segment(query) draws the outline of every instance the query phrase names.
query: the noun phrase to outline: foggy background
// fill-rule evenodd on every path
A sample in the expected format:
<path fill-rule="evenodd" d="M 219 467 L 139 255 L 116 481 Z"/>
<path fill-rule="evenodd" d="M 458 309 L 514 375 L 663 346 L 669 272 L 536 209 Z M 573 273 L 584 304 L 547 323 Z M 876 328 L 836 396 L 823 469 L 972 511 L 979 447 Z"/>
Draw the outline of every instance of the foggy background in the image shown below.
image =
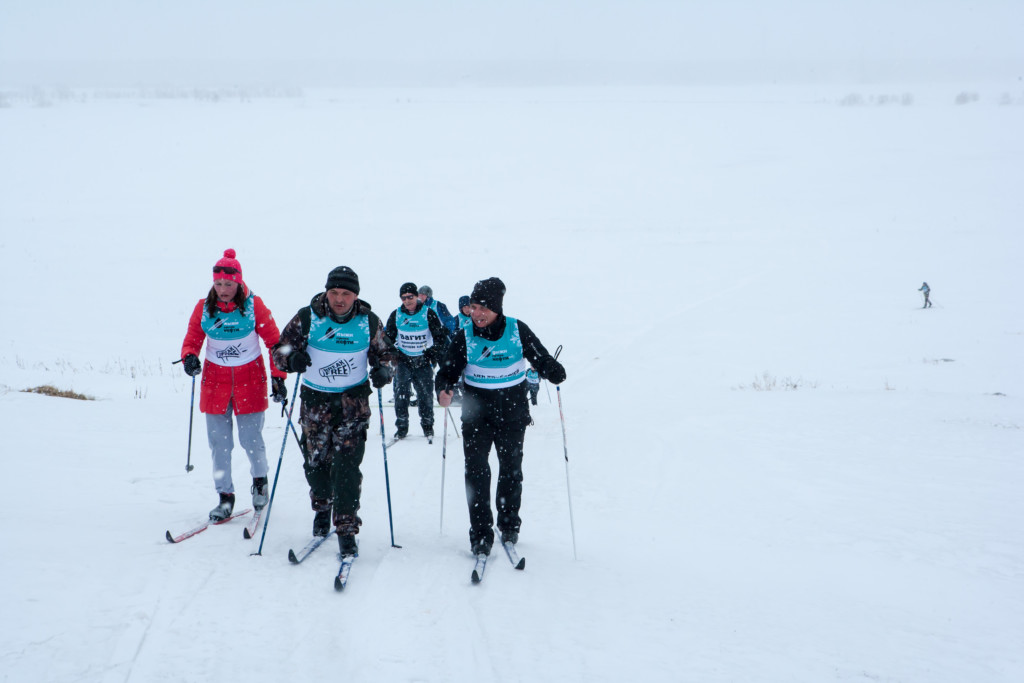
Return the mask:
<path fill-rule="evenodd" d="M 184 0 L 172 2 L 37 0 L 0 0 L 0 85 L 128 86 L 145 84 L 342 86 L 347 85 L 554 85 L 794 82 L 996 81 L 1020 83 L 1024 72 L 1024 50 L 1017 34 L 1024 23 L 1024 3 L 1017 0 L 774 0 L 720 0 L 713 2 L 642 0 L 523 0 L 512 2 L 386 0 L 374 2 L 311 0 L 286 1 Z"/>

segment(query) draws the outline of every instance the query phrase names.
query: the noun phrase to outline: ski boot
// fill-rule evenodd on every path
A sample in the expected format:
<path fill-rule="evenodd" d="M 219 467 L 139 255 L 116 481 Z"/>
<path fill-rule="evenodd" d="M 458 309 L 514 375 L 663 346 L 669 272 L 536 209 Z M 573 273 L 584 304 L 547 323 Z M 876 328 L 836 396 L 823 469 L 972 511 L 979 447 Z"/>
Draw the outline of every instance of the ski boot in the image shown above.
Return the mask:
<path fill-rule="evenodd" d="M 331 510 L 325 510 L 323 511 L 316 511 L 315 514 L 313 526 L 313 536 L 327 536 L 331 531 Z"/>
<path fill-rule="evenodd" d="M 256 511 L 263 509 L 268 504 L 268 481 L 267 477 L 255 477 L 251 489 L 253 506 Z"/>
<path fill-rule="evenodd" d="M 210 511 L 209 516 L 210 520 L 217 522 L 222 521 L 231 516 L 235 500 L 235 493 L 220 493 L 220 503 L 214 509 Z"/>
<path fill-rule="evenodd" d="M 344 535 L 339 534 L 339 546 L 341 557 L 350 556 L 354 556 L 358 554 L 358 547 L 355 538 L 355 536 L 350 534 Z"/>
<path fill-rule="evenodd" d="M 403 426 L 399 426 L 394 436 L 397 439 L 404 439 L 408 434 L 408 425 Z"/>

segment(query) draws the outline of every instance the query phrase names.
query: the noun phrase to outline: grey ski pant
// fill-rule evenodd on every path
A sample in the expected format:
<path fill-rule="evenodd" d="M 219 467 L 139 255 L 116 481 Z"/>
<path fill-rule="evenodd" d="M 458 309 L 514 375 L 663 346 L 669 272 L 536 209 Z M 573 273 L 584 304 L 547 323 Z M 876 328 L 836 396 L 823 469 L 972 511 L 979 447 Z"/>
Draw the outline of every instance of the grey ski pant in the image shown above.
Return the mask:
<path fill-rule="evenodd" d="M 231 466 L 231 453 L 234 447 L 232 418 L 233 406 L 230 402 L 226 412 L 221 415 L 206 414 L 208 439 L 212 454 L 213 476 L 217 493 L 234 493 Z M 247 453 L 250 463 L 250 471 L 253 478 L 268 476 L 268 466 L 265 446 L 262 434 L 265 412 L 233 416 L 238 424 L 238 435 L 240 443 Z"/>

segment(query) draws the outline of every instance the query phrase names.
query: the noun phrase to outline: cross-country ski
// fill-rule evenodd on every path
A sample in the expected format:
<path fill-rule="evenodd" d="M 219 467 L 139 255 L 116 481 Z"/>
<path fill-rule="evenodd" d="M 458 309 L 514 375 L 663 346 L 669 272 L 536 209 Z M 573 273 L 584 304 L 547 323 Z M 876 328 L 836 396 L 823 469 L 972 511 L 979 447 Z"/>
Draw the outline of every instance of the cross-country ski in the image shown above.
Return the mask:
<path fill-rule="evenodd" d="M 247 514 L 252 510 L 246 509 L 240 512 L 235 513 L 221 520 L 215 520 L 209 519 L 195 527 L 174 537 L 168 529 L 165 533 L 166 540 L 171 543 L 177 543 L 192 537 L 204 531 L 210 527 L 224 524 L 234 519 Z"/>
<path fill-rule="evenodd" d="M 293 564 L 300 564 L 307 558 L 325 542 L 334 535 L 334 531 L 324 536 L 314 536 L 297 554 L 293 549 L 289 549 L 288 554 L 289 561 Z"/>
<path fill-rule="evenodd" d="M 243 530 L 243 537 L 248 540 L 253 538 L 256 534 L 257 530 L 263 518 L 264 513 L 266 509 L 264 506 L 255 511 L 251 519 Z"/>
<path fill-rule="evenodd" d="M 526 560 L 518 555 L 515 544 L 511 542 L 504 542 L 502 545 L 508 558 L 515 569 L 520 570 L 525 569 Z"/>
<path fill-rule="evenodd" d="M 346 555 L 341 558 L 340 568 L 334 580 L 334 589 L 339 592 L 343 591 L 347 584 L 352 566 L 358 555 Z"/>
<path fill-rule="evenodd" d="M 479 584 L 483 579 L 488 557 L 486 554 L 481 553 L 475 556 L 475 564 L 471 576 L 471 582 L 474 584 Z"/>

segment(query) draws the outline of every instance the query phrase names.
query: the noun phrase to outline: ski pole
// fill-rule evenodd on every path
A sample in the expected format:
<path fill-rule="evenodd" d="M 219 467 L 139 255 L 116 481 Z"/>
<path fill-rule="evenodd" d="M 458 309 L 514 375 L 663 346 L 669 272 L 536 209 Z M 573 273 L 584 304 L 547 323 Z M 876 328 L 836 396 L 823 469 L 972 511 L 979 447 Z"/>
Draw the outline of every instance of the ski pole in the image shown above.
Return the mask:
<path fill-rule="evenodd" d="M 570 518 L 570 523 L 573 546 L 574 560 L 577 559 L 576 544 L 570 483 L 569 476 L 569 465 L 565 423 L 561 397 L 560 392 L 560 387 L 556 385 L 556 394 L 558 398 L 558 402 L 560 418 L 563 436 L 563 445 L 566 473 L 567 490 Z M 554 356 L 556 360 L 561 352 L 563 347 L 559 345 L 556 350 Z"/>
<path fill-rule="evenodd" d="M 442 448 L 442 471 L 441 486 L 440 509 L 440 527 L 439 532 L 443 534 L 444 491 L 445 477 L 446 455 L 447 430 L 448 420 L 448 412 L 446 408 L 444 419 L 444 426 Z"/>
<path fill-rule="evenodd" d="M 392 508 L 391 504 L 387 457 L 387 452 L 384 421 L 383 414 L 383 403 L 381 390 L 378 388 L 378 395 L 382 442 L 386 488 L 389 519 L 389 525 L 391 537 L 391 547 L 396 548 L 401 548 L 400 545 L 395 544 L 393 526 Z"/>
<path fill-rule="evenodd" d="M 188 437 L 186 472 L 191 472 L 194 468 L 190 461 L 192 438 L 192 432 L 194 408 L 195 380 L 195 376 L 192 376 L 192 384 L 190 404 L 190 413 Z"/>
<path fill-rule="evenodd" d="M 455 421 L 454 416 L 451 416 L 452 417 L 452 424 L 454 431 L 455 429 L 456 437 L 460 439 L 461 439 L 461 437 L 457 428 L 455 425 Z M 452 415 L 450 413 L 450 408 L 446 408 L 446 412 L 447 416 L 448 416 Z"/>
<path fill-rule="evenodd" d="M 289 421 L 288 425 L 291 429 L 291 431 L 294 435 L 301 452 L 302 448 L 301 440 L 295 428 L 293 423 Z M 282 407 L 282 417 L 285 414 L 284 409 L 287 407 L 288 401 L 286 398 Z"/>
<path fill-rule="evenodd" d="M 276 469 L 270 497 L 266 509 L 266 518 L 264 521 L 260 544 L 258 550 L 250 555 L 261 556 L 263 546 L 269 523 L 270 515 L 275 494 L 284 453 L 287 442 L 288 430 L 286 425 L 286 429 Z M 297 397 L 302 373 L 299 373 L 296 378 L 295 387 L 293 391 L 293 397 Z M 294 431 L 292 424 L 292 415 L 296 401 L 293 399 L 292 405 L 288 412 L 288 426 L 292 426 L 292 430 Z"/>
<path fill-rule="evenodd" d="M 556 394 L 558 398 L 559 411 L 563 435 L 563 445 L 566 473 L 567 492 L 569 508 L 572 539 L 574 556 L 574 560 L 577 559 L 576 544 L 570 483 L 569 478 L 569 464 L 567 448 L 565 422 L 560 391 L 560 387 L 556 385 Z"/>
<path fill-rule="evenodd" d="M 190 461 L 192 438 L 192 431 L 194 408 L 195 378 L 193 374 L 192 379 L 192 383 L 190 405 L 190 413 L 188 439 L 187 454 L 186 473 L 191 472 L 195 467 L 191 465 Z M 183 362 L 183 358 L 171 362 L 173 364 L 177 364 Z"/>

